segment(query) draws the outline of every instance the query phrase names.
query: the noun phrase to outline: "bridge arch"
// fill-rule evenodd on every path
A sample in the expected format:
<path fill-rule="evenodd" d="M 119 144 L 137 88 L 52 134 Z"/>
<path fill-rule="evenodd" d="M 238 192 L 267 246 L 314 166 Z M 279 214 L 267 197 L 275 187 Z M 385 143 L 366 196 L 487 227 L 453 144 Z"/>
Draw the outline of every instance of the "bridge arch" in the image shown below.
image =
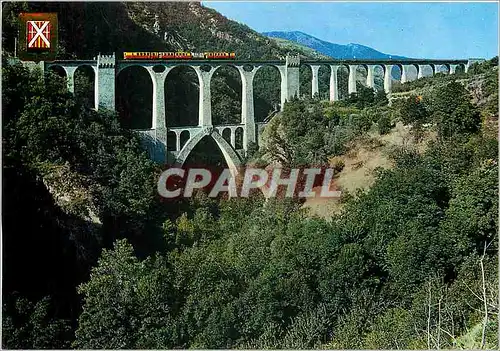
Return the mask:
<path fill-rule="evenodd" d="M 275 65 L 269 64 L 265 64 L 254 67 L 255 73 L 253 79 L 253 90 L 254 114 L 255 122 L 261 122 L 274 111 L 278 111 L 282 108 L 281 104 L 282 100 L 282 93 L 284 77 L 284 73 L 280 68 Z"/>
<path fill-rule="evenodd" d="M 243 149 L 243 143 L 244 131 L 242 127 L 237 127 L 234 132 L 235 136 L 233 137 L 235 138 L 234 147 L 236 150 L 240 150 Z"/>
<path fill-rule="evenodd" d="M 406 82 L 412 81 L 417 79 L 419 70 L 418 65 L 412 64 L 406 64 L 408 65 L 404 65 L 404 67 L 406 74 Z"/>
<path fill-rule="evenodd" d="M 324 100 L 328 100 L 329 98 L 330 84 L 330 68 L 329 66 L 325 64 L 321 64 L 319 68 L 318 75 L 318 91 L 320 99 Z"/>
<path fill-rule="evenodd" d="M 215 129 L 211 128 L 204 128 L 191 138 L 189 140 L 180 151 L 176 158 L 175 163 L 176 166 L 183 166 L 191 152 L 202 139 L 207 136 L 211 137 L 214 140 L 221 151 L 228 166 L 233 174 L 238 174 L 238 170 L 241 165 L 241 160 L 239 156 L 235 150 Z"/>
<path fill-rule="evenodd" d="M 231 144 L 232 131 L 230 127 L 229 127 L 222 129 L 222 136 L 227 142 Z"/>
<path fill-rule="evenodd" d="M 79 97 L 83 102 L 86 106 L 96 108 L 95 94 L 96 84 L 96 70 L 95 66 L 86 64 L 77 66 L 74 72 L 74 90 L 75 96 Z"/>
<path fill-rule="evenodd" d="M 392 89 L 396 89 L 404 83 L 404 68 L 402 64 L 396 63 L 390 66 L 389 78 L 391 82 L 390 83 L 390 87 L 392 87 L 388 90 L 392 91 Z"/>
<path fill-rule="evenodd" d="M 436 73 L 440 73 L 449 74 L 451 69 L 449 64 L 439 64 L 437 65 L 436 66 Z"/>
<path fill-rule="evenodd" d="M 312 98 L 312 89 L 311 89 L 313 82 L 313 65 L 308 63 L 301 63 L 299 69 L 299 81 L 300 85 L 299 92 L 301 98 Z"/>
<path fill-rule="evenodd" d="M 415 66 L 419 68 L 417 70 L 418 78 L 422 78 L 432 76 L 434 73 L 434 69 L 433 65 L 429 64 L 415 64 Z"/>
<path fill-rule="evenodd" d="M 173 131 L 168 131 L 167 134 L 167 146 L 166 144 L 167 151 L 177 151 L 177 133 Z"/>
<path fill-rule="evenodd" d="M 191 134 L 189 130 L 184 130 L 180 132 L 179 137 L 180 140 L 179 141 L 180 149 L 182 149 L 189 140 L 191 136 Z"/>
<path fill-rule="evenodd" d="M 116 107 L 119 117 L 120 123 L 124 128 L 137 129 L 151 129 L 153 124 L 153 80 L 149 71 L 145 66 L 138 64 L 133 64 L 126 66 L 119 70 L 115 79 L 116 99 Z"/>
<path fill-rule="evenodd" d="M 384 89 L 384 84 L 385 66 L 381 64 L 374 64 L 373 66 L 372 64 L 373 74 L 373 79 L 374 83 L 373 87 L 376 92 L 379 91 L 383 91 Z"/>
<path fill-rule="evenodd" d="M 199 121 L 200 83 L 201 79 L 197 71 L 193 66 L 187 65 L 177 65 L 170 68 L 166 75 L 164 86 L 165 110 L 166 122 L 167 126 L 197 126 Z"/>
<path fill-rule="evenodd" d="M 369 67 L 367 64 L 362 63 L 358 64 L 357 64 L 355 69 L 356 85 L 357 88 L 361 86 L 366 87 L 368 87 L 368 84 L 367 79 L 369 71 Z"/>
<path fill-rule="evenodd" d="M 466 65 L 462 63 L 461 63 L 457 64 L 457 65 L 455 69 L 455 73 L 458 74 L 464 74 L 466 71 Z"/>
<path fill-rule="evenodd" d="M 348 83 L 349 79 L 350 69 L 349 65 L 342 63 L 338 65 L 337 75 L 338 83 L 338 96 L 339 100 L 344 100 L 349 98 Z"/>
<path fill-rule="evenodd" d="M 234 65 L 228 63 L 214 67 L 210 82 L 212 117 L 212 124 L 217 125 L 241 123 L 242 115 L 242 93 L 243 95 L 242 84 L 243 78 L 239 69 Z"/>
<path fill-rule="evenodd" d="M 59 75 L 59 76 L 63 77 L 67 77 L 68 76 L 67 69 L 65 66 L 57 64 L 51 64 L 51 65 L 47 67 L 47 70 Z"/>

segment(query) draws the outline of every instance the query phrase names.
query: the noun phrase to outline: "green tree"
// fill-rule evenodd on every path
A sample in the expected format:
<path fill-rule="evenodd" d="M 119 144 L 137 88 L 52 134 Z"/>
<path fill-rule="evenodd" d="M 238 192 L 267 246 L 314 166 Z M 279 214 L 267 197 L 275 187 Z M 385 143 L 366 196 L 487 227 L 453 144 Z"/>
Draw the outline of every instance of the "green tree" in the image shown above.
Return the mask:
<path fill-rule="evenodd" d="M 67 348 L 70 346 L 68 341 L 71 337 L 70 321 L 53 317 L 53 313 L 49 310 L 54 307 L 50 298 L 45 297 L 35 303 L 31 302 L 18 294 L 13 294 L 4 299 L 3 314 L 2 347 L 10 349 L 26 349 Z"/>
<path fill-rule="evenodd" d="M 113 250 L 104 250 L 97 266 L 92 271 L 90 280 L 78 288 L 84 299 L 83 310 L 78 320 L 78 328 L 76 332 L 76 339 L 73 346 L 77 348 L 157 348 L 172 347 L 174 343 L 175 331 L 171 315 L 173 300 L 173 289 L 171 283 L 171 276 L 166 268 L 165 263 L 159 256 L 151 257 L 141 262 L 136 258 L 132 246 L 123 239 L 115 243 Z"/>

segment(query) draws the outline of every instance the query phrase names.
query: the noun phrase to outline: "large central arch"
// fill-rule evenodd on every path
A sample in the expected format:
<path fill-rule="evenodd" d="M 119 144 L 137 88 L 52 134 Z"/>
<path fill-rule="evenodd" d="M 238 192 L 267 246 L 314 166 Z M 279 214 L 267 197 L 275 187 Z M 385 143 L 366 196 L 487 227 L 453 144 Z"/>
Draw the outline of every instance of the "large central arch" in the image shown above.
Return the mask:
<path fill-rule="evenodd" d="M 241 165 L 241 160 L 239 156 L 232 146 L 212 127 L 204 128 L 190 139 L 189 140 L 180 151 L 175 160 L 175 165 L 179 167 L 183 165 L 186 161 L 191 152 L 196 146 L 204 137 L 209 136 L 214 140 L 221 151 L 227 164 L 229 167 L 232 174 L 238 174 L 238 170 Z"/>

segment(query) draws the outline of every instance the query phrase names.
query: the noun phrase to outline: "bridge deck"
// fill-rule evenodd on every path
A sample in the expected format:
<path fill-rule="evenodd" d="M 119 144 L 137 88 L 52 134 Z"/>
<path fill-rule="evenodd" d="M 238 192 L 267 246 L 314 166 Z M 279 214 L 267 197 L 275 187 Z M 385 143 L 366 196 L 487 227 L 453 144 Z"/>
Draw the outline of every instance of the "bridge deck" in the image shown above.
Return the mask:
<path fill-rule="evenodd" d="M 470 61 L 467 59 L 332 59 L 330 60 L 300 60 L 301 64 L 333 65 L 350 64 L 370 64 L 374 65 L 393 64 L 466 64 Z M 116 60 L 116 64 L 132 63 L 161 64 L 188 64 L 199 65 L 208 64 L 217 65 L 228 64 L 243 65 L 247 64 L 254 65 L 283 65 L 287 62 L 284 60 L 198 60 L 188 59 L 186 60 Z M 96 64 L 98 60 L 57 60 L 55 61 L 47 61 L 47 63 L 54 64 L 58 63 L 70 65 L 73 64 Z"/>

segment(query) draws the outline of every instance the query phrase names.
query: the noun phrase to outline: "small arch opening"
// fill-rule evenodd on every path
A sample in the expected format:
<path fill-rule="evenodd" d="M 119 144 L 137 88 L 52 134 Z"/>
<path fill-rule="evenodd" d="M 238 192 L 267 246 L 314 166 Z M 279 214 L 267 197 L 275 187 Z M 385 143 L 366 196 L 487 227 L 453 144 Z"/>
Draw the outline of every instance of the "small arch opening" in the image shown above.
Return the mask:
<path fill-rule="evenodd" d="M 401 89 L 402 66 L 398 64 L 396 64 L 392 66 L 391 71 L 391 84 L 393 91 L 398 91 L 398 89 Z"/>
<path fill-rule="evenodd" d="M 179 151 L 181 150 L 177 150 L 177 134 L 173 131 L 169 131 L 167 134 L 167 151 Z"/>
<path fill-rule="evenodd" d="M 224 130 L 223 128 L 222 135 L 223 139 L 227 141 L 230 145 L 231 143 L 231 129 L 229 128 L 225 128 Z"/>
<path fill-rule="evenodd" d="M 356 86 L 357 90 L 364 87 L 368 87 L 367 81 L 368 71 L 368 67 L 362 64 L 357 66 L 356 71 Z"/>
<path fill-rule="evenodd" d="M 53 65 L 48 68 L 45 74 L 47 76 L 51 78 L 51 82 L 53 82 L 57 85 L 57 89 L 61 89 L 61 91 L 67 91 L 67 83 L 66 72 L 62 66 L 57 65 Z"/>
<path fill-rule="evenodd" d="M 180 148 L 182 149 L 187 142 L 189 141 L 190 137 L 190 132 L 187 130 L 185 130 L 181 132 L 180 137 Z"/>
<path fill-rule="evenodd" d="M 184 166 L 193 166 L 206 165 L 210 165 L 211 171 L 216 172 L 220 171 L 220 172 L 229 167 L 222 152 L 216 142 L 212 136 L 206 135 L 200 140 L 189 154 L 185 162 L 184 161 Z"/>
<path fill-rule="evenodd" d="M 243 129 L 242 127 L 238 127 L 235 131 L 235 144 L 234 146 L 236 150 L 237 150 L 243 149 Z"/>
<path fill-rule="evenodd" d="M 377 91 L 384 91 L 384 76 L 385 72 L 383 66 L 380 65 L 376 65 L 374 68 L 374 89 Z"/>
<path fill-rule="evenodd" d="M 407 81 L 412 81 L 417 79 L 417 76 L 418 72 L 416 67 L 414 66 L 416 65 L 406 65 L 405 68 L 406 73 Z"/>
<path fill-rule="evenodd" d="M 52 65 L 47 69 L 51 72 L 58 75 L 59 76 L 63 78 L 67 77 L 66 76 L 66 72 L 65 70 L 62 66 L 56 65 Z"/>

